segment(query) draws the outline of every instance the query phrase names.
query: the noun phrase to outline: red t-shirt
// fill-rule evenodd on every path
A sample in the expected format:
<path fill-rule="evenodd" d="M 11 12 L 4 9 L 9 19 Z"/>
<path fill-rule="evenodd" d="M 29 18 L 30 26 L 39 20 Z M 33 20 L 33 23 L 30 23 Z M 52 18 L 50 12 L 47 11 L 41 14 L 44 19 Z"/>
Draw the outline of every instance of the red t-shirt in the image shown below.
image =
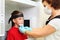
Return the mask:
<path fill-rule="evenodd" d="M 19 31 L 19 29 L 13 26 L 8 32 L 7 34 L 7 38 L 5 39 L 10 40 L 23 40 L 27 39 L 27 35 L 24 34 Z"/>

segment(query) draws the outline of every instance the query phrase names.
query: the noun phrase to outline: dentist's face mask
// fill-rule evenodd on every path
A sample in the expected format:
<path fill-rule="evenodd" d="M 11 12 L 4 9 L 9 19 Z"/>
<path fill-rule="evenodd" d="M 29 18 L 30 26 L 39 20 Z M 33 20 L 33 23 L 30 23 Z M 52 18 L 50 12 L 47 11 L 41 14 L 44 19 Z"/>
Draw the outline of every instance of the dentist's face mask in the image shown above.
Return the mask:
<path fill-rule="evenodd" d="M 49 10 L 47 6 L 43 8 L 45 9 L 44 10 L 46 14 L 51 15 L 52 14 L 52 10 L 50 8 Z"/>

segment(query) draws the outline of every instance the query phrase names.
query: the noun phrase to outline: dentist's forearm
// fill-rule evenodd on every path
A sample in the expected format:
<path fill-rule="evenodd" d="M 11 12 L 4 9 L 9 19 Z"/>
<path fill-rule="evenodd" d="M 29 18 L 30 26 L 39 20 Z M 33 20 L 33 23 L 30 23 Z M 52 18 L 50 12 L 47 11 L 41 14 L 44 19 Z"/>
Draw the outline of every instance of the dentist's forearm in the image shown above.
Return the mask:
<path fill-rule="evenodd" d="M 47 25 L 41 28 L 32 29 L 32 31 L 26 31 L 26 34 L 33 37 L 42 37 L 47 36 L 55 32 L 57 30 L 55 28 L 49 25 Z"/>
<path fill-rule="evenodd" d="M 39 36 L 36 36 L 36 34 L 32 32 L 28 31 L 26 31 L 26 34 L 29 36 L 37 38 Z"/>
<path fill-rule="evenodd" d="M 34 29 L 31 31 L 26 31 L 26 34 L 30 36 L 35 37 L 35 38 L 40 37 L 40 34 L 38 30 L 40 29 Z"/>

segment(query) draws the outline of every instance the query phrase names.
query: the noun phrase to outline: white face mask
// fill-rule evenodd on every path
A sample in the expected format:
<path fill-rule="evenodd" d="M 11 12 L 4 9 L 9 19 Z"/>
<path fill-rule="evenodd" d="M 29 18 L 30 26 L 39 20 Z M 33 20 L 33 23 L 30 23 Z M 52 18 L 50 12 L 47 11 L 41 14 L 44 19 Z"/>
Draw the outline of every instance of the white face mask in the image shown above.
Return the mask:
<path fill-rule="evenodd" d="M 52 10 L 50 9 L 47 8 L 49 7 L 44 7 L 44 10 L 46 14 L 51 15 L 52 14 Z"/>

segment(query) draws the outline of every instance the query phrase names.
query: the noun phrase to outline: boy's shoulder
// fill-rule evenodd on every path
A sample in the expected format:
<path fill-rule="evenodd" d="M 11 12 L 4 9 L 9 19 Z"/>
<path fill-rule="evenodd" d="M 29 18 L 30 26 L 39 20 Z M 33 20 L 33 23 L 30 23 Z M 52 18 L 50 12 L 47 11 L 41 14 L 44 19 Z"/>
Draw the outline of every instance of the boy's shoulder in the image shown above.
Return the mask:
<path fill-rule="evenodd" d="M 14 31 L 14 27 L 13 27 L 9 29 L 8 32 L 8 33 L 12 33 L 13 35 Z"/>

